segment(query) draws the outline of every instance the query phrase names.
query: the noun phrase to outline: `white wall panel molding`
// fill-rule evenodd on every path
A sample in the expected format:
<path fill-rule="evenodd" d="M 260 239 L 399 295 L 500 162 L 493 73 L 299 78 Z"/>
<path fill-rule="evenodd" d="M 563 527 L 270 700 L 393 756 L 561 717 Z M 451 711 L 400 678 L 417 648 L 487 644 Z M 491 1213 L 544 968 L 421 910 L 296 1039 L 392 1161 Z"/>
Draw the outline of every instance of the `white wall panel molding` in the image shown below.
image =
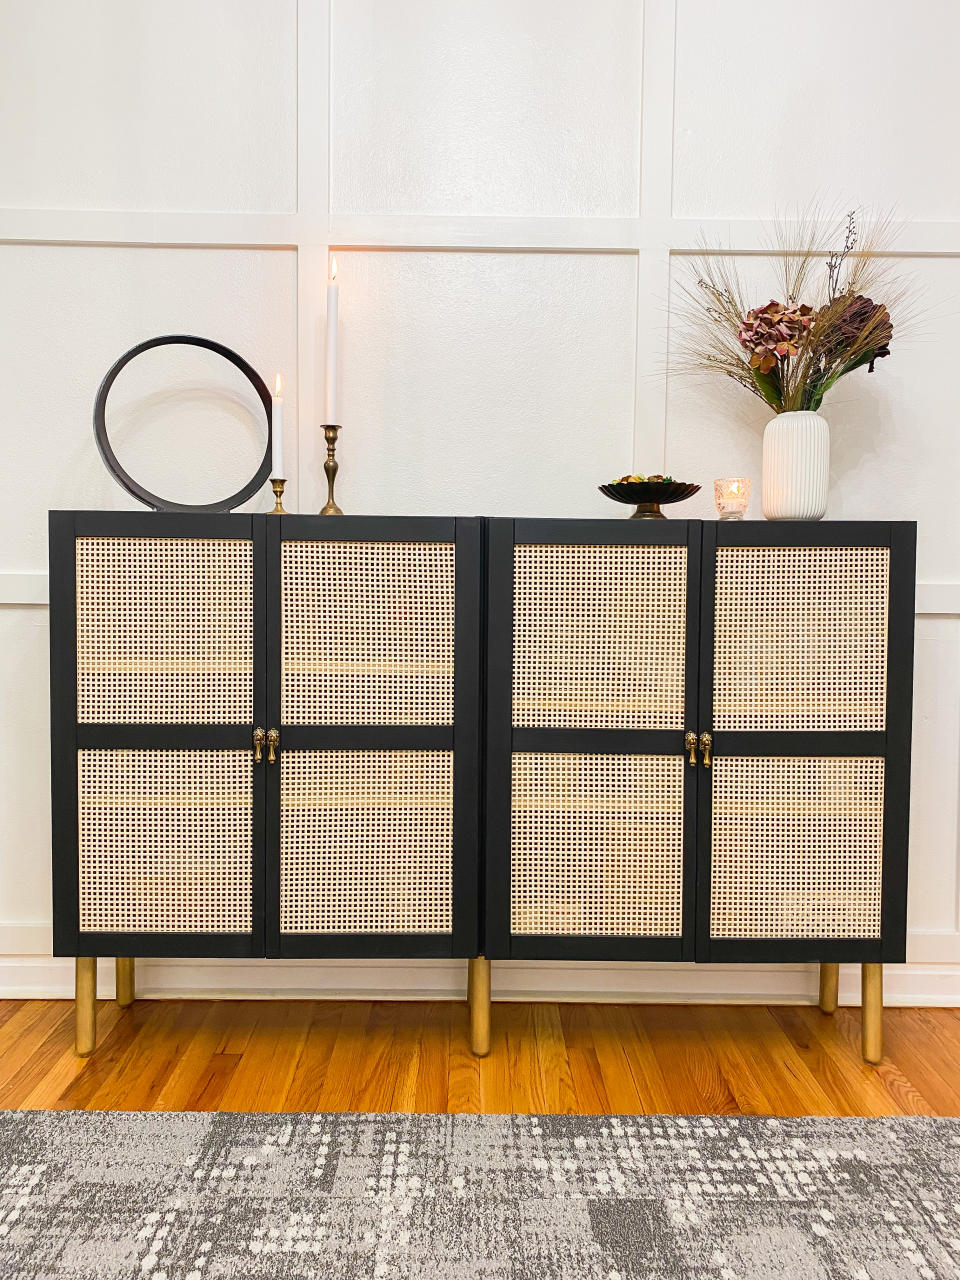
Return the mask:
<path fill-rule="evenodd" d="M 704 243 L 717 252 L 768 253 L 772 225 L 769 220 L 679 219 L 645 213 L 643 217 L 448 216 L 327 214 L 325 209 L 302 205 L 296 213 L 96 211 L 92 210 L 0 209 L 0 243 L 81 245 L 96 244 L 139 247 L 286 248 L 322 243 L 353 249 L 464 249 L 501 251 L 634 252 L 649 250 L 679 255 L 699 252 Z M 960 221 L 909 221 L 894 224 L 891 242 L 898 256 L 950 258 L 960 255 Z M 316 200 L 317 176 L 308 181 L 305 175 L 318 169 L 327 150 L 320 137 L 304 129 L 305 139 L 313 136 L 313 148 L 302 147 L 300 172 L 305 199 Z M 670 181 L 670 173 L 652 163 L 643 167 L 649 200 Z M 830 224 L 824 223 L 824 246 Z"/>
<path fill-rule="evenodd" d="M 19 571 L 0 571 L 0 605 L 15 606 L 43 606 L 49 604 L 49 585 L 47 572 Z"/>
<path fill-rule="evenodd" d="M 816 965 L 714 965 L 533 962 L 499 961 L 492 965 L 492 991 L 494 1000 L 575 1001 L 611 1000 L 624 1003 L 815 1004 L 817 989 Z M 465 960 L 414 960 L 388 964 L 378 960 L 292 961 L 145 959 L 137 961 L 137 991 L 141 998 L 258 998 L 435 999 L 464 1000 L 466 983 Z M 70 998 L 73 994 L 73 960 L 7 952 L 4 947 L 6 932 L 0 925 L 0 998 Z M 960 1006 L 960 964 L 913 964 L 885 967 L 885 1002 L 892 1006 Z M 840 1003 L 856 1006 L 860 1000 L 859 965 L 841 966 Z M 114 997 L 114 966 L 112 960 L 99 961 L 98 988 L 101 998 Z"/>

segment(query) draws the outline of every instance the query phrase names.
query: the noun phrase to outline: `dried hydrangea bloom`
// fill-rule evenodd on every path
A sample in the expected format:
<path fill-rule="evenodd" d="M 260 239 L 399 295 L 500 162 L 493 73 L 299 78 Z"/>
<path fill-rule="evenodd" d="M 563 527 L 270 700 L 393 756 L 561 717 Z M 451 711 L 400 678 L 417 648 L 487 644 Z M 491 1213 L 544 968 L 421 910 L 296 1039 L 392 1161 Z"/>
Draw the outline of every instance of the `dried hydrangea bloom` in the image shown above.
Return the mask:
<path fill-rule="evenodd" d="M 832 320 L 828 330 L 820 339 L 821 347 L 827 353 L 834 354 L 845 350 L 849 352 L 861 347 L 865 338 L 869 340 L 870 349 L 869 372 L 873 372 L 874 360 L 890 355 L 889 344 L 893 335 L 893 325 L 886 306 L 862 295 L 850 295 L 846 305 Z M 835 310 L 836 303 L 829 305 L 821 311 Z"/>
<path fill-rule="evenodd" d="M 738 336 L 740 344 L 750 353 L 749 367 L 768 374 L 779 360 L 799 354 L 799 345 L 806 330 L 810 328 L 814 320 L 812 307 L 806 305 L 790 306 L 771 300 L 765 307 L 750 310 L 742 323 Z"/>

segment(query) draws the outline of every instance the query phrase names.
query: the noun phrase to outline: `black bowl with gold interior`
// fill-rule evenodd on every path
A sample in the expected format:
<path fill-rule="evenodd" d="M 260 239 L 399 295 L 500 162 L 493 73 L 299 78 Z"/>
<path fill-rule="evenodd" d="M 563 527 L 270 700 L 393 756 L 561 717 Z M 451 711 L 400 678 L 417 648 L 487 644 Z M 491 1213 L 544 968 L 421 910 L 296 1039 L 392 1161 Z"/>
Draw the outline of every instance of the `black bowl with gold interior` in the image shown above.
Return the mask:
<path fill-rule="evenodd" d="M 660 509 L 661 504 L 676 503 L 692 496 L 700 490 L 701 485 L 678 482 L 671 479 L 662 481 L 650 480 L 632 482 L 626 481 L 599 486 L 600 492 L 617 502 L 637 505 L 630 519 L 667 519 Z"/>

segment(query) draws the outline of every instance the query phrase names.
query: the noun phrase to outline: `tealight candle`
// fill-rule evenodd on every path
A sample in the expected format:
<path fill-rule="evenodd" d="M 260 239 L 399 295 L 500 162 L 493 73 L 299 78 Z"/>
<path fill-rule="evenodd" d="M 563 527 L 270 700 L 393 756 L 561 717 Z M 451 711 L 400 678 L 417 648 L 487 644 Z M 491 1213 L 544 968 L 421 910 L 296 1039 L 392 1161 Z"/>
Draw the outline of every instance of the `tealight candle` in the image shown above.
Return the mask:
<path fill-rule="evenodd" d="M 748 506 L 750 493 L 750 478 L 722 478 L 714 480 L 714 492 L 716 509 L 720 520 L 740 520 L 744 518 Z"/>

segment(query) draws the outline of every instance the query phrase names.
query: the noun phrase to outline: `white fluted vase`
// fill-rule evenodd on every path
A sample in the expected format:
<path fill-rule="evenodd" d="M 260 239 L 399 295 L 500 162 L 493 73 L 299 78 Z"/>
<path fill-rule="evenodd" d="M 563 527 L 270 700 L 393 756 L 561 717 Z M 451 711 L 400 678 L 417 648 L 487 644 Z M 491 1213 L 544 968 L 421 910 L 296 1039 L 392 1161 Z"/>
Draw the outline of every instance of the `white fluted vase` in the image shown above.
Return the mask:
<path fill-rule="evenodd" d="M 826 511 L 829 480 L 829 425 L 819 414 L 809 411 L 793 411 L 779 414 L 768 423 L 763 434 L 762 503 L 764 516 L 769 520 L 821 520 Z"/>

